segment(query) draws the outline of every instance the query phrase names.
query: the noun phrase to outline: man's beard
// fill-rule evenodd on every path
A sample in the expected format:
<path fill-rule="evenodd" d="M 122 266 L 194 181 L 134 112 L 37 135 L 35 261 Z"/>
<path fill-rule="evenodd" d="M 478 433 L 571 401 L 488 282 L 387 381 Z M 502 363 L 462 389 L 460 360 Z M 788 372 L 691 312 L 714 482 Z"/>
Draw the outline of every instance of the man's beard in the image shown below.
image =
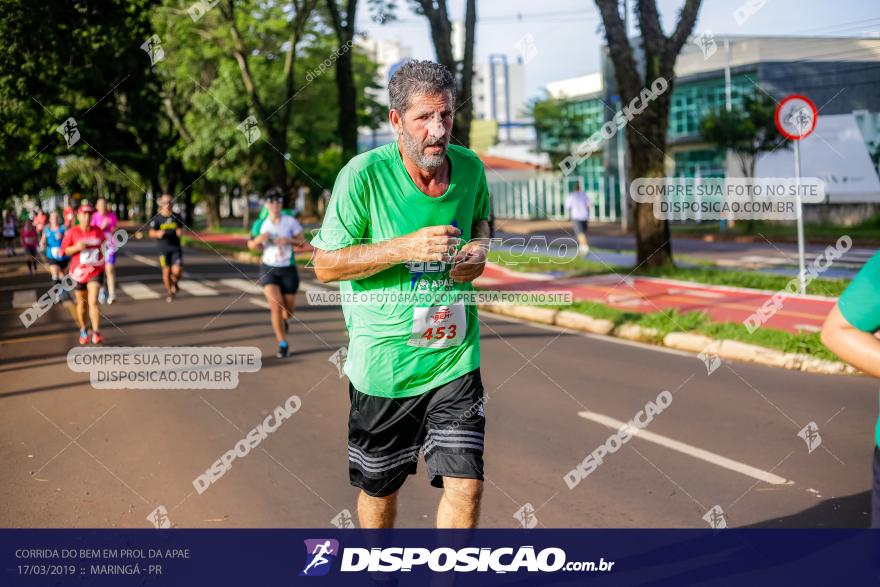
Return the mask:
<path fill-rule="evenodd" d="M 403 142 L 403 148 L 408 157 L 415 162 L 419 168 L 431 171 L 438 169 L 445 161 L 446 152 L 448 145 L 448 137 L 438 140 L 430 140 L 423 145 L 403 128 L 402 133 Z M 438 146 L 442 148 L 442 152 L 436 155 L 424 153 L 424 149 L 429 146 Z"/>

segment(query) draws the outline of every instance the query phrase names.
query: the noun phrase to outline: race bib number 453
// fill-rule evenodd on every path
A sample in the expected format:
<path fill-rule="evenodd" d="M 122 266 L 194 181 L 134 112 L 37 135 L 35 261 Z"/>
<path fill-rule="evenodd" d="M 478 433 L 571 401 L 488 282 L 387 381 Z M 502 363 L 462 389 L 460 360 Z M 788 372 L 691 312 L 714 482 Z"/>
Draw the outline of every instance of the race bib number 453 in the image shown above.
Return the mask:
<path fill-rule="evenodd" d="M 443 348 L 461 345 L 464 340 L 467 328 L 465 307 L 461 301 L 451 305 L 414 308 L 413 329 L 407 345 L 428 348 Z"/>

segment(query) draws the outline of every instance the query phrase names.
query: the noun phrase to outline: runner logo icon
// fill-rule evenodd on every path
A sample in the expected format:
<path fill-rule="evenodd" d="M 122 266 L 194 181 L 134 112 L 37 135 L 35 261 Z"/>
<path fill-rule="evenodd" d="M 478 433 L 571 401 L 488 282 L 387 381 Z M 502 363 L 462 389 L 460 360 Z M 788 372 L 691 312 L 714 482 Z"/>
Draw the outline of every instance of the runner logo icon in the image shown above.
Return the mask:
<path fill-rule="evenodd" d="M 332 539 L 306 539 L 304 542 L 306 547 L 307 557 L 306 563 L 300 575 L 312 577 L 317 576 L 325 576 L 329 571 L 333 562 L 339 553 L 339 541 Z"/>

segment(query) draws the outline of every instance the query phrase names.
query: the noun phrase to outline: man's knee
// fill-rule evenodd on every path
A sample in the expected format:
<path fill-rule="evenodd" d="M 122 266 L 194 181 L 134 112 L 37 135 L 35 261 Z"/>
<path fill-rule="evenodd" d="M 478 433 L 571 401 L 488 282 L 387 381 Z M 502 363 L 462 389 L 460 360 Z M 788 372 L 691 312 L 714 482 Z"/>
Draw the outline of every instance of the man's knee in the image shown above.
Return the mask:
<path fill-rule="evenodd" d="M 452 502 L 464 505 L 469 504 L 477 505 L 481 499 L 483 488 L 483 483 L 481 480 L 444 477 L 444 495 L 446 499 Z"/>

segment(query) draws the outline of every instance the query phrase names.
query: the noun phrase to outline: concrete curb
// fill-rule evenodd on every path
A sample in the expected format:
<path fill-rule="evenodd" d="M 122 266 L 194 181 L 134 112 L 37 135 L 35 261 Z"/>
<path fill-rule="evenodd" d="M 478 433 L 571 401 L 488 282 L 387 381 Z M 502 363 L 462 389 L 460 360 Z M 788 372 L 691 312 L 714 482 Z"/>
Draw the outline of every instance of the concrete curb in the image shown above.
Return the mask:
<path fill-rule="evenodd" d="M 661 340 L 658 331 L 631 323 L 625 323 L 615 328 L 610 320 L 598 319 L 575 312 L 530 306 L 521 306 L 506 304 L 479 305 L 480 310 L 543 324 L 551 324 L 578 331 L 651 343 L 697 354 L 708 351 L 723 360 L 755 363 L 773 367 L 819 374 L 850 375 L 859 374 L 859 371 L 842 362 L 825 360 L 799 353 L 790 353 L 733 340 L 718 340 L 698 333 L 676 332 L 668 334 Z"/>

